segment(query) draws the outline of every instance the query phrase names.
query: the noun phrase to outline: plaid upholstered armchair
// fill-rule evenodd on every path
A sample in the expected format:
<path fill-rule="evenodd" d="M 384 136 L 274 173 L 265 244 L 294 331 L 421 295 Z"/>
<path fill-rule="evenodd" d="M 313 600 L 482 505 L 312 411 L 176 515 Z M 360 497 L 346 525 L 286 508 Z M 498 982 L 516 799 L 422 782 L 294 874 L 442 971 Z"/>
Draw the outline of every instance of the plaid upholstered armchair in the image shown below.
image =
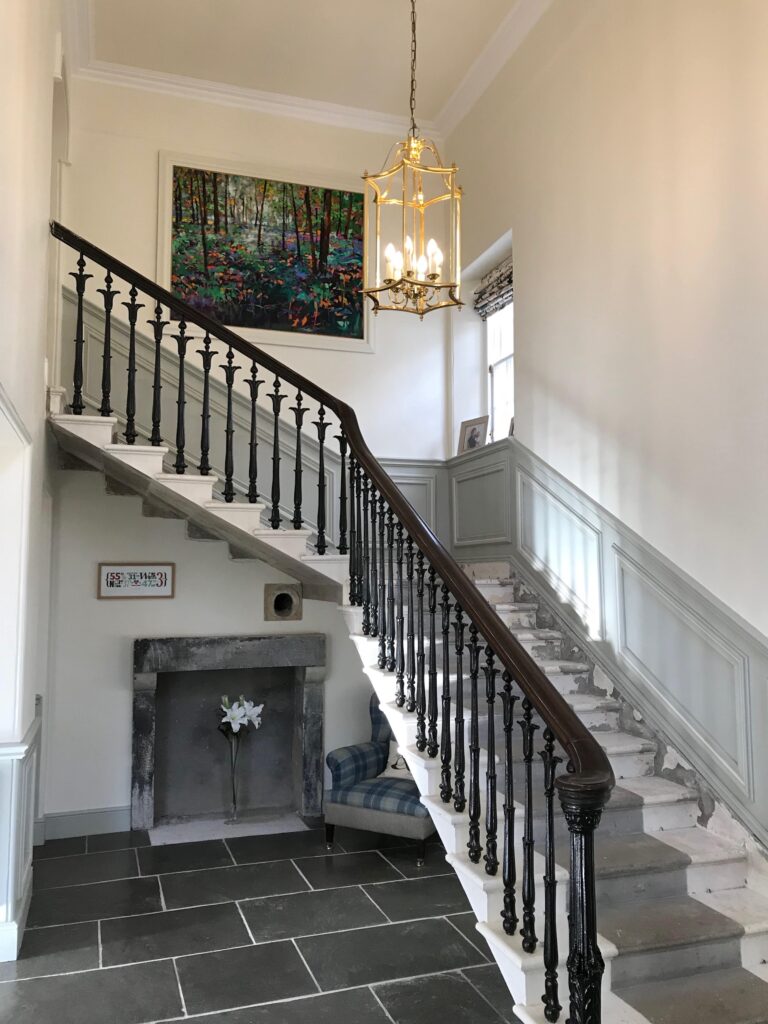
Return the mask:
<path fill-rule="evenodd" d="M 336 824 L 343 826 L 417 840 L 417 865 L 421 866 L 424 860 L 426 839 L 435 831 L 427 810 L 421 803 L 419 791 L 402 759 L 390 756 L 390 744 L 393 738 L 390 727 L 380 708 L 377 696 L 373 694 L 370 701 L 371 738 L 369 742 L 338 748 L 328 754 L 326 760 L 332 776 L 332 787 L 325 794 L 324 808 L 327 845 L 332 846 Z"/>

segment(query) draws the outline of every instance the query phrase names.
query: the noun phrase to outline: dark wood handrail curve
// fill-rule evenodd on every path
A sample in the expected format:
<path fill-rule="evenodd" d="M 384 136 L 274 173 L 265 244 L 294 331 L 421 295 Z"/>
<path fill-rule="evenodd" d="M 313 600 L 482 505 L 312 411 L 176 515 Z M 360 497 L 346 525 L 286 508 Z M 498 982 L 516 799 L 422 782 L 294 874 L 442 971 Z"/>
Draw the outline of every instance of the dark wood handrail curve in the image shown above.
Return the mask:
<path fill-rule="evenodd" d="M 193 324 L 324 405 L 335 413 L 357 461 L 420 550 L 477 628 L 480 634 L 551 730 L 569 758 L 571 769 L 556 780 L 562 801 L 572 807 L 599 810 L 608 800 L 615 781 L 610 762 L 600 745 L 566 701 L 415 510 L 369 449 L 362 435 L 355 412 L 351 407 L 222 324 L 179 299 L 153 281 L 54 220 L 50 229 L 54 237 L 171 310 L 180 319 Z"/>

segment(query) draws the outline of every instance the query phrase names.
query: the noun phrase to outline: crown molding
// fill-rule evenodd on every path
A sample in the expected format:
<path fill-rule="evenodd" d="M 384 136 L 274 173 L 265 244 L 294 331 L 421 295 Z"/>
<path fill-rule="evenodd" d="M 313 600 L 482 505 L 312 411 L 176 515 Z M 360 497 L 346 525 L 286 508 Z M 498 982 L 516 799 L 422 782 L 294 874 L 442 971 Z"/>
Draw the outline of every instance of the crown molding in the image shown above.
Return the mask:
<path fill-rule="evenodd" d="M 470 67 L 466 74 L 437 115 L 436 122 L 440 135 L 445 138 L 450 134 L 471 110 L 551 5 L 552 0 L 518 0 Z"/>

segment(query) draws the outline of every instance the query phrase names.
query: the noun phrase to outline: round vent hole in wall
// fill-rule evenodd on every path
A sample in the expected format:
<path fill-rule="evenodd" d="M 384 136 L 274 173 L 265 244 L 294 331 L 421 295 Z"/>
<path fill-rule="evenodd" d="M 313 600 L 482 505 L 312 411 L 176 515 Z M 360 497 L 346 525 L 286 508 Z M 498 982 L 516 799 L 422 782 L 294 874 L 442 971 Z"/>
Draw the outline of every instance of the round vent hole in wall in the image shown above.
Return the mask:
<path fill-rule="evenodd" d="M 266 621 L 297 621 L 302 619 L 302 596 L 301 587 L 296 584 L 266 584 L 265 589 L 265 612 L 264 616 Z"/>

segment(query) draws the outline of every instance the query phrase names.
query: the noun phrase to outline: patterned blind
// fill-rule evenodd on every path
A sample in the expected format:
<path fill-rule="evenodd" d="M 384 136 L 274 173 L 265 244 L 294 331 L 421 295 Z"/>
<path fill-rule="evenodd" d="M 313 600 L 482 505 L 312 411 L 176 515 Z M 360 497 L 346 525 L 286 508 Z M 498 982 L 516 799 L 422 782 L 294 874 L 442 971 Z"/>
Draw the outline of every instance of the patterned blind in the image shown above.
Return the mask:
<path fill-rule="evenodd" d="M 513 263 L 511 255 L 481 279 L 480 287 L 474 292 L 474 307 L 477 313 L 485 320 L 490 315 L 513 303 Z"/>

